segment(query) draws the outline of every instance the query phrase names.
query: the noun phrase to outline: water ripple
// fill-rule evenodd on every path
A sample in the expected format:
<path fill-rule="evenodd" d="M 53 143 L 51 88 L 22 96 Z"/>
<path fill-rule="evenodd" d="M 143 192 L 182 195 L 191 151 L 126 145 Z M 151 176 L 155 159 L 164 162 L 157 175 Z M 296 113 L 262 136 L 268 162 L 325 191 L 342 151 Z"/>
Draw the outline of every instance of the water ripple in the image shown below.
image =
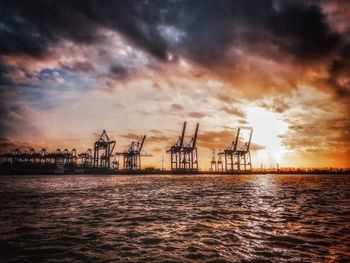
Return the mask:
<path fill-rule="evenodd" d="M 250 175 L 228 176 L 217 175 L 193 176 L 16 176 L 0 178 L 0 262 L 60 262 L 64 261 L 103 262 L 292 262 L 350 262 L 350 179 L 345 175 Z"/>

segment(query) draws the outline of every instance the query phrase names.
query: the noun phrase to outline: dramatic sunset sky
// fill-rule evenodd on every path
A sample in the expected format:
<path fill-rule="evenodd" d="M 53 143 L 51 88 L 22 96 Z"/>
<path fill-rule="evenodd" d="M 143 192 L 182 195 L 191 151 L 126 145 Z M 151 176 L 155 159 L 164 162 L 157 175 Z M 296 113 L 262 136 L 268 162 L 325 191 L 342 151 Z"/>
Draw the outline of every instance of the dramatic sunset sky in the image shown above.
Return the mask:
<path fill-rule="evenodd" d="M 104 128 L 117 143 L 117 150 L 122 150 L 129 141 L 148 135 L 144 150 L 154 156 L 144 160 L 145 166 L 159 166 L 161 158 L 169 159 L 165 152 L 180 134 L 183 121 L 187 120 L 188 136 L 194 132 L 196 122 L 200 123 L 198 143 L 201 169 L 207 169 L 212 149 L 222 149 L 232 143 L 237 126 L 252 126 L 254 130 L 252 149 L 253 167 L 281 165 L 279 166 L 350 167 L 350 0 L 290 0 L 184 1 L 180 0 L 166 1 L 27 1 L 1 0 L 0 5 L 0 134 L 1 151 L 12 150 L 17 147 L 54 150 L 75 147 L 80 152 L 93 147 L 93 143 Z"/>

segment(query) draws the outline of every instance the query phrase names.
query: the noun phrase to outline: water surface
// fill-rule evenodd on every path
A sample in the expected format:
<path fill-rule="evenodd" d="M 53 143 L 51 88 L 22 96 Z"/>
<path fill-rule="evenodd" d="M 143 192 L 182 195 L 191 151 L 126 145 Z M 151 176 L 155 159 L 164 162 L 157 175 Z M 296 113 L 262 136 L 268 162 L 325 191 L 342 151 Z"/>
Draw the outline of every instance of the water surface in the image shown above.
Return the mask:
<path fill-rule="evenodd" d="M 0 261 L 7 262 L 143 262 L 350 262 L 350 177 L 345 175 L 236 175 L 232 176 L 212 175 L 173 176 L 169 175 L 149 176 L 18 176 L 0 177 Z"/>

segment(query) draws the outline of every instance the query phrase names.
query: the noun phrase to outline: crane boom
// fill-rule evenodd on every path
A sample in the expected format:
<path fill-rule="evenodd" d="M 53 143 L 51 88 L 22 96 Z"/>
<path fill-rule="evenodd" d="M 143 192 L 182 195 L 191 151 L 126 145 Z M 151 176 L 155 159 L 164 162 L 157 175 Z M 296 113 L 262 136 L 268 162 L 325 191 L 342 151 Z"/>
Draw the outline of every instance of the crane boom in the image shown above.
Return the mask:
<path fill-rule="evenodd" d="M 143 147 L 146 136 L 145 134 L 141 142 L 141 144 L 139 148 L 139 152 L 141 152 L 142 148 Z"/>
<path fill-rule="evenodd" d="M 251 140 L 253 132 L 253 128 L 250 128 L 250 134 L 248 143 L 246 151 L 249 151 L 251 142 Z"/>
<path fill-rule="evenodd" d="M 234 151 L 238 150 L 237 149 L 238 139 L 239 141 L 240 128 L 238 128 L 236 137 L 234 145 Z"/>
<path fill-rule="evenodd" d="M 193 140 L 193 144 L 192 147 L 195 147 L 197 138 L 198 131 L 199 125 L 199 123 L 197 123 L 195 133 Z"/>
<path fill-rule="evenodd" d="M 183 146 L 184 136 L 185 136 L 186 122 L 184 122 L 183 127 L 182 135 L 180 139 L 180 146 L 179 144 L 180 148 Z"/>

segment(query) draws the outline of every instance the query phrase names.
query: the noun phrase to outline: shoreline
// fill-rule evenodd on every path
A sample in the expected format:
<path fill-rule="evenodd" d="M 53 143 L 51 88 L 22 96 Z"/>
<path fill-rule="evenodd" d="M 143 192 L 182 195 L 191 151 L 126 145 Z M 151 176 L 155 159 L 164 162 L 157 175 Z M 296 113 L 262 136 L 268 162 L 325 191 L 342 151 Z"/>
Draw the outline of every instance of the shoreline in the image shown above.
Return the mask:
<path fill-rule="evenodd" d="M 79 169 L 71 170 L 70 169 L 66 171 L 48 170 L 6 170 L 0 171 L 0 176 L 30 175 L 136 175 L 134 176 L 143 175 L 244 175 L 267 174 L 350 174 L 350 170 L 346 169 L 342 170 L 321 170 L 316 169 L 303 171 L 304 170 L 287 171 L 265 170 L 243 171 L 202 171 L 188 172 L 190 171 L 179 171 L 161 170 L 157 170 L 125 171 L 121 170 L 115 171 L 116 170 L 96 169 L 91 169 L 81 170 Z"/>

